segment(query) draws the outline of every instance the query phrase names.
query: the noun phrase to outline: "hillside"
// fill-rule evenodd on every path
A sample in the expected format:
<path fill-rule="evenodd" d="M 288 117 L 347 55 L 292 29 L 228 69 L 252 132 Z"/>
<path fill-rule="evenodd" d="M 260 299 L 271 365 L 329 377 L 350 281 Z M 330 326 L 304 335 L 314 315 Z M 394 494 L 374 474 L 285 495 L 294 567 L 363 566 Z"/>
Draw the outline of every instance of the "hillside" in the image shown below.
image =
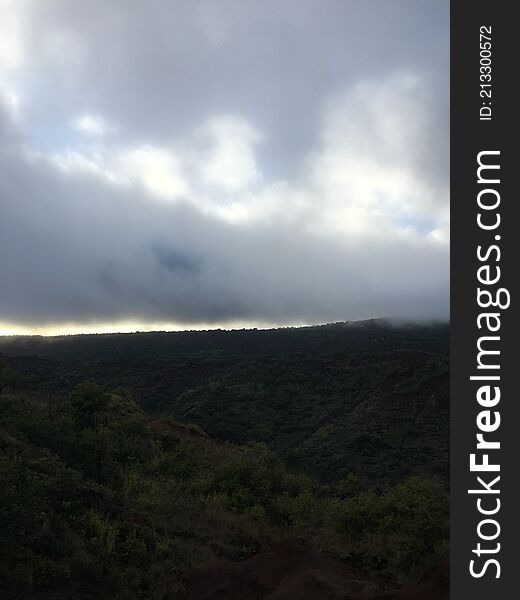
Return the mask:
<path fill-rule="evenodd" d="M 110 388 L 122 386 L 131 390 L 146 413 L 167 416 L 184 423 L 194 422 L 215 438 L 237 444 L 260 442 L 267 444 L 292 470 L 310 474 L 327 484 L 336 483 L 352 473 L 374 489 L 385 489 L 409 476 L 438 477 L 448 482 L 449 392 L 448 325 L 390 325 L 381 320 L 356 323 L 288 329 L 67 336 L 54 338 L 28 337 L 0 337 L 0 348 L 14 368 L 45 383 L 55 393 L 66 395 L 81 381 L 92 379 Z"/>
<path fill-rule="evenodd" d="M 379 351 L 390 350 L 395 348 L 420 349 L 441 352 L 447 352 L 449 326 L 445 324 L 428 325 L 397 323 L 393 324 L 381 319 L 303 327 L 292 327 L 273 329 L 212 330 L 204 331 L 152 332 L 58 336 L 0 336 L 0 352 L 14 356 L 38 356 L 44 358 L 73 360 L 136 358 L 172 358 L 177 356 L 218 355 L 276 355 L 302 353 L 332 353 L 345 351 L 351 353 L 373 350 L 376 346 Z"/>
<path fill-rule="evenodd" d="M 446 551 L 448 496 L 439 483 L 411 477 L 381 493 L 373 493 L 352 476 L 338 486 L 325 486 L 307 475 L 291 473 L 276 454 L 260 443 L 240 447 L 211 438 L 196 425 L 182 425 L 166 417 L 149 416 L 138 407 L 131 393 L 122 389 L 108 391 L 94 383 L 81 383 L 69 393 L 56 395 L 35 380 L 13 371 L 5 360 L 0 365 L 0 596 L 9 600 L 218 600 L 276 600 L 349 598 L 383 600 L 447 598 L 446 567 L 435 566 Z M 421 576 L 431 564 L 435 570 Z"/>

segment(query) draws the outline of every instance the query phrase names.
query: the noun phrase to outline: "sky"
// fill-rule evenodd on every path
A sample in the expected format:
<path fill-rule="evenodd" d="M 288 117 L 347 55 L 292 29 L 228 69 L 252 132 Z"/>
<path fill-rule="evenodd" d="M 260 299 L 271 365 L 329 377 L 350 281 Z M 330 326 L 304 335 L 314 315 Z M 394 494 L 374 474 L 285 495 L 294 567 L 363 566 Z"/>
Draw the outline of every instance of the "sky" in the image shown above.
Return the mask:
<path fill-rule="evenodd" d="M 0 0 L 0 333 L 59 333 L 300 325 L 380 317 L 414 320 L 449 318 L 449 0 L 230 0 Z"/>

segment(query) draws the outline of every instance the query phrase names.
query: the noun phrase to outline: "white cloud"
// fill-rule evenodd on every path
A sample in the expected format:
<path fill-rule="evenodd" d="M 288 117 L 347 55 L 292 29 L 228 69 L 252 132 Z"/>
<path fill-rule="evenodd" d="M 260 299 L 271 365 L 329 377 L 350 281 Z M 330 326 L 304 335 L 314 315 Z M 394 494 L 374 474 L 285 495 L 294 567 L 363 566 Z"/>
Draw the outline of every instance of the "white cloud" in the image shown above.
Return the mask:
<path fill-rule="evenodd" d="M 205 157 L 202 158 L 200 168 L 203 180 L 208 186 L 214 186 L 228 192 L 240 192 L 257 182 L 261 176 L 256 163 L 254 146 L 262 139 L 260 135 L 245 119 L 230 115 L 213 117 L 203 129 L 203 133 L 207 136 L 210 148 Z"/>
<path fill-rule="evenodd" d="M 53 159 L 63 170 L 87 170 L 110 181 L 145 187 L 151 197 L 170 202 L 181 200 L 192 204 L 197 210 L 237 226 L 277 222 L 301 228 L 317 236 L 353 236 L 367 240 L 379 237 L 412 236 L 442 243 L 448 242 L 449 208 L 448 191 L 444 181 L 435 188 L 414 163 L 425 142 L 423 132 L 418 124 L 425 124 L 427 108 L 421 95 L 422 83 L 420 78 L 411 74 L 396 73 L 380 81 L 367 80 L 327 101 L 324 106 L 320 141 L 304 160 L 299 176 L 289 181 L 262 180 L 256 149 L 264 135 L 239 115 L 215 115 L 194 131 L 164 147 L 147 143 L 137 146 L 104 145 L 102 151 L 96 144 L 54 155 Z M 86 129 L 99 131 L 106 126 L 105 121 L 85 114 L 77 123 Z"/>
<path fill-rule="evenodd" d="M 426 235 L 444 220 L 449 202 L 448 189 L 444 178 L 435 188 L 416 163 L 416 156 L 427 149 L 429 141 L 425 134 L 428 107 L 420 92 L 425 88 L 420 78 L 411 74 L 396 73 L 383 80 L 362 82 L 327 104 L 321 148 L 313 154 L 308 164 L 313 189 L 322 199 L 319 219 L 335 230 L 345 233 L 385 235 L 413 230 Z"/>
<path fill-rule="evenodd" d="M 109 164 L 104 153 L 100 152 L 93 152 L 86 154 L 79 151 L 68 150 L 62 153 L 47 155 L 40 153 L 31 153 L 32 158 L 48 162 L 56 167 L 61 171 L 72 177 L 79 175 L 88 175 L 100 178 L 114 184 L 129 184 L 129 179 L 124 174 L 113 169 Z"/>
<path fill-rule="evenodd" d="M 101 137 L 113 132 L 114 130 L 102 117 L 88 114 L 84 114 L 79 116 L 72 120 L 71 124 L 72 128 L 88 136 Z"/>
<path fill-rule="evenodd" d="M 20 67 L 24 58 L 24 51 L 23 47 L 21 15 L 17 10 L 17 0 L 0 0 L 0 73 L 9 70 L 13 70 Z"/>
<path fill-rule="evenodd" d="M 142 185 L 155 196 L 166 201 L 173 201 L 187 197 L 190 192 L 189 184 L 184 177 L 179 159 L 173 151 L 169 149 L 157 147 L 148 144 L 134 149 L 124 150 L 115 157 L 114 164 L 121 174 L 125 176 L 130 180 Z"/>

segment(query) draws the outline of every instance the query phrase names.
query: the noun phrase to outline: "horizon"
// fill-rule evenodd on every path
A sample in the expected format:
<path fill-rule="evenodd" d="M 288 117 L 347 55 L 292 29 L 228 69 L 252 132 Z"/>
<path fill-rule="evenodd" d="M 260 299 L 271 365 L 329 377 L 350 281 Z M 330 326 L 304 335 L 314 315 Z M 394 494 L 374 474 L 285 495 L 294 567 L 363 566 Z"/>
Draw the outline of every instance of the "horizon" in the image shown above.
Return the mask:
<path fill-rule="evenodd" d="M 441 326 L 450 324 L 450 319 L 433 319 L 415 320 L 399 319 L 387 317 L 374 317 L 366 319 L 337 321 L 316 323 L 307 323 L 280 325 L 267 324 L 259 325 L 250 324 L 241 326 L 238 324 L 232 327 L 218 326 L 177 329 L 134 329 L 130 328 L 126 329 L 102 330 L 89 330 L 48 333 L 3 333 L 0 328 L 0 338 L 25 337 L 67 337 L 97 335 L 139 334 L 144 333 L 197 333 L 251 331 L 271 331 L 291 329 L 298 329 L 315 328 L 339 325 L 355 325 L 373 322 L 382 323 L 390 327 L 421 326 Z"/>

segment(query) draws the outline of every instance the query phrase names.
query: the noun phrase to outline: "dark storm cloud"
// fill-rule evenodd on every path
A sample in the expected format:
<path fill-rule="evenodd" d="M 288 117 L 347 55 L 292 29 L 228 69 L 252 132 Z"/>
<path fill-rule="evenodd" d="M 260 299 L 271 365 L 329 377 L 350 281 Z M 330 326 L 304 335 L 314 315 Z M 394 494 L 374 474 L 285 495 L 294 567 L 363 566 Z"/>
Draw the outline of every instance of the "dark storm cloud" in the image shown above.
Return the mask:
<path fill-rule="evenodd" d="M 0 99 L 5 107 L 0 122 L 0 281 L 0 324 L 33 326 L 64 323 L 173 322 L 185 325 L 266 322 L 318 322 L 377 316 L 441 318 L 448 315 L 447 191 L 448 187 L 448 3 L 414 0 L 260 2 L 229 0 L 214 2 L 56 2 L 11 4 L 18 37 L 0 60 Z"/>

